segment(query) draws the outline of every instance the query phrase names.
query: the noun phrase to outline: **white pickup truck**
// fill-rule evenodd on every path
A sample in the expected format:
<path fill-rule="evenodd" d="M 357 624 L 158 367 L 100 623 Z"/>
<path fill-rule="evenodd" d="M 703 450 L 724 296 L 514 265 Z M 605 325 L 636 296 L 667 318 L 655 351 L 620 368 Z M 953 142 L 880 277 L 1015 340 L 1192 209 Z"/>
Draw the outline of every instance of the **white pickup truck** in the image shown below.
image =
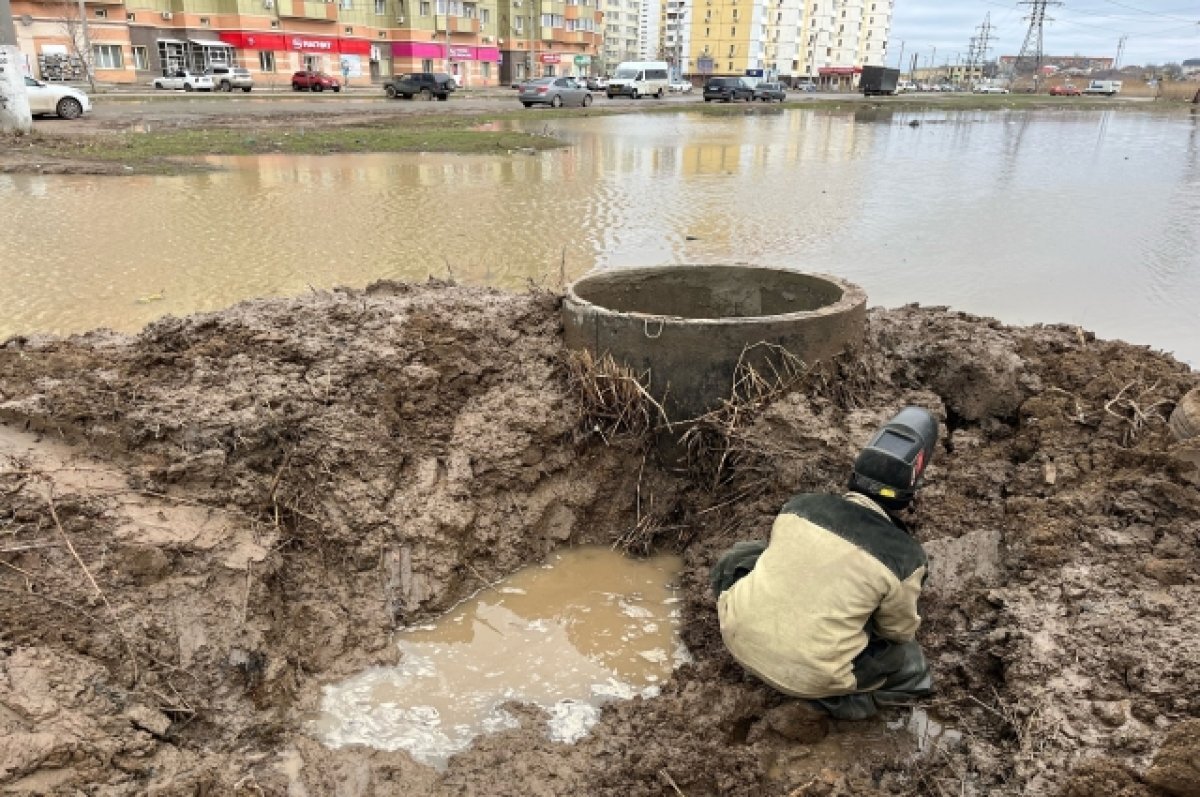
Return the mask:
<path fill-rule="evenodd" d="M 177 70 L 153 80 L 153 89 L 169 89 L 190 91 L 213 91 L 214 87 L 213 78 L 209 75 L 193 73 L 184 70 Z"/>
<path fill-rule="evenodd" d="M 1100 95 L 1113 96 L 1121 91 L 1122 81 L 1114 80 L 1092 80 L 1087 87 L 1081 92 L 1085 95 Z"/>

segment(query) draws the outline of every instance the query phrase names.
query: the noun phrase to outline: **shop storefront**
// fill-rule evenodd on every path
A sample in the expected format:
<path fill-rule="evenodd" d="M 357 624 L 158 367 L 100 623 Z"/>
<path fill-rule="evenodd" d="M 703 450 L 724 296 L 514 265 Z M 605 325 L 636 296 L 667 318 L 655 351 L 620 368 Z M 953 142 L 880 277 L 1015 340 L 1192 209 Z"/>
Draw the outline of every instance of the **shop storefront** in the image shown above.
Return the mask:
<path fill-rule="evenodd" d="M 371 75 L 372 47 L 369 41 L 362 39 L 279 33 L 241 32 L 221 32 L 221 41 L 245 52 L 249 67 L 253 70 L 256 57 L 258 71 L 265 73 L 278 73 L 285 79 L 292 71 L 304 69 L 326 72 L 353 84 Z"/>
<path fill-rule="evenodd" d="M 394 74 L 413 72 L 445 72 L 454 76 L 460 87 L 491 87 L 499 85 L 499 64 L 501 57 L 498 48 L 441 43 L 395 42 L 392 46 L 392 53 Z"/>
<path fill-rule="evenodd" d="M 818 69 L 818 84 L 823 88 L 833 91 L 854 91 L 858 75 L 862 73 L 862 68 L 858 66 L 837 66 L 835 67 L 822 67 Z"/>

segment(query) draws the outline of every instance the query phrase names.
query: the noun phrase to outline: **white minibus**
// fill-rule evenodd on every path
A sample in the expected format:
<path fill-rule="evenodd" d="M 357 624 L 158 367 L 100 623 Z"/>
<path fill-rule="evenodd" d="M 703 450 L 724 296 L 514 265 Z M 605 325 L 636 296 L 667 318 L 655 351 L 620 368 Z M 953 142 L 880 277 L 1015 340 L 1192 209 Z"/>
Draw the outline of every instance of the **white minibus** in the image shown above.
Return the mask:
<path fill-rule="evenodd" d="M 643 96 L 663 97 L 669 89 L 669 67 L 666 61 L 632 61 L 620 63 L 609 81 L 606 91 L 608 98 L 623 95 L 636 99 Z"/>

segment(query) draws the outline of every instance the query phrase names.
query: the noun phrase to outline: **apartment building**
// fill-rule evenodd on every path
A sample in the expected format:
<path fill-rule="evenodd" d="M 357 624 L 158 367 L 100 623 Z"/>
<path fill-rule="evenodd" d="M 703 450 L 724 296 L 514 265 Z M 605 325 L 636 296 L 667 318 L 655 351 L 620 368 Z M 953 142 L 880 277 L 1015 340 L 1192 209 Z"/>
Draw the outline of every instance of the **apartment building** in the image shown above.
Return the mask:
<path fill-rule="evenodd" d="M 689 61 L 690 31 L 687 22 L 690 17 L 693 0 L 662 0 L 659 10 L 660 18 L 658 37 L 658 56 L 670 63 L 676 75 L 689 74 L 687 64 L 695 62 Z"/>
<path fill-rule="evenodd" d="M 892 14 L 893 0 L 666 0 L 663 17 L 663 47 L 668 53 L 676 48 L 680 53 L 683 74 L 738 76 L 747 74 L 780 79 L 790 83 L 809 81 L 835 88 L 853 88 L 864 64 L 884 64 Z"/>
<path fill-rule="evenodd" d="M 642 57 L 643 48 L 640 33 L 642 26 L 642 9 L 644 0 L 602 0 L 604 15 L 604 35 L 602 49 L 601 69 L 596 70 L 604 74 L 612 74 L 620 62 L 638 60 Z"/>
<path fill-rule="evenodd" d="M 166 71 L 181 68 L 200 70 L 216 65 L 240 65 L 252 70 L 258 86 L 288 86 L 291 71 L 308 68 L 338 75 L 351 85 L 368 85 L 394 74 L 412 71 L 440 71 L 454 74 L 464 88 L 496 86 L 518 77 L 575 72 L 577 60 L 596 57 L 602 38 L 602 14 L 591 0 L 86 0 L 81 4 L 42 0 L 11 0 L 19 47 L 27 74 L 48 80 L 80 80 L 86 77 L 84 58 L 88 53 L 97 81 L 120 84 L 146 84 Z"/>

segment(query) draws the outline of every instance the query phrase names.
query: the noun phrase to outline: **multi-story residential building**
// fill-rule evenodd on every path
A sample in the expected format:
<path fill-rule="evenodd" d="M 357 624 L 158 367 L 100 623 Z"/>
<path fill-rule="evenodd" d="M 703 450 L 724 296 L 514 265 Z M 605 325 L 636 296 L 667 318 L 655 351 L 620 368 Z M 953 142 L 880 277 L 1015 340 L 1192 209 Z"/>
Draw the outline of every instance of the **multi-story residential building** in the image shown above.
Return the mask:
<path fill-rule="evenodd" d="M 593 73 L 593 64 L 600 59 L 602 43 L 607 39 L 604 30 L 605 15 L 600 6 L 601 0 L 492 0 L 501 3 L 501 82 L 508 84 L 534 77 L 560 75 L 584 75 Z"/>
<path fill-rule="evenodd" d="M 249 67 L 259 87 L 288 86 L 291 71 L 307 68 L 338 75 L 351 85 L 368 85 L 389 75 L 412 71 L 438 71 L 454 74 L 464 87 L 488 87 L 525 76 L 575 72 L 577 59 L 589 62 L 598 54 L 602 16 L 592 0 L 86 0 L 81 4 L 44 0 L 11 0 L 26 72 L 53 81 L 85 78 L 84 56 L 89 53 L 96 80 L 114 83 L 145 83 L 171 69 L 201 70 L 217 64 Z"/>
<path fill-rule="evenodd" d="M 669 62 L 677 76 L 690 73 L 688 57 L 689 57 L 690 29 L 687 24 L 691 12 L 692 0 L 663 0 L 660 10 L 660 21 L 658 41 L 658 56 Z"/>
<path fill-rule="evenodd" d="M 603 0 L 604 22 L 604 34 L 602 54 L 602 73 L 611 74 L 620 62 L 637 60 L 641 59 L 642 47 L 640 35 L 642 24 L 642 10 L 643 0 Z"/>
<path fill-rule="evenodd" d="M 662 5 L 662 0 L 641 0 L 639 15 L 639 60 L 660 60 L 659 45 L 659 32 L 661 23 Z"/>
<path fill-rule="evenodd" d="M 673 46 L 683 53 L 681 66 L 684 74 L 734 76 L 752 74 L 793 82 L 809 81 L 846 89 L 854 85 L 863 65 L 884 63 L 892 12 L 892 0 L 668 0 L 664 11 L 663 49 L 670 54 Z M 681 36 L 672 26 L 673 22 L 684 31 Z"/>

